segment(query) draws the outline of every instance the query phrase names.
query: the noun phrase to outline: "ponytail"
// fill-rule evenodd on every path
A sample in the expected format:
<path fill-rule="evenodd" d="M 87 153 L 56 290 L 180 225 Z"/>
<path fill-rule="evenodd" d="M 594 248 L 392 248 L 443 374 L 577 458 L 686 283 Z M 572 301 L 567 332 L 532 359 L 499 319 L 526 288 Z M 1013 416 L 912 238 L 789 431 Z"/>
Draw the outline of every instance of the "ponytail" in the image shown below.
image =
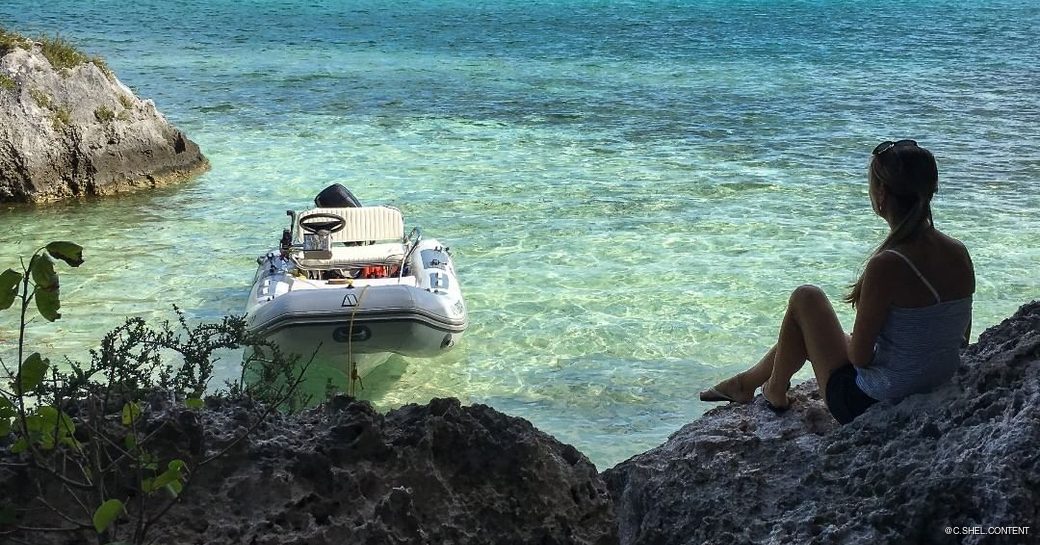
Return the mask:
<path fill-rule="evenodd" d="M 906 149 L 896 148 L 883 154 L 889 157 L 882 165 L 881 156 L 874 156 L 869 167 L 869 177 L 871 185 L 885 186 L 898 215 L 901 211 L 902 218 L 889 234 L 868 256 L 867 261 L 883 252 L 904 242 L 915 238 L 934 225 L 930 203 L 932 196 L 937 190 L 938 175 L 933 155 L 923 148 L 913 146 Z M 860 300 L 863 281 L 862 272 L 843 300 L 855 308 Z"/>

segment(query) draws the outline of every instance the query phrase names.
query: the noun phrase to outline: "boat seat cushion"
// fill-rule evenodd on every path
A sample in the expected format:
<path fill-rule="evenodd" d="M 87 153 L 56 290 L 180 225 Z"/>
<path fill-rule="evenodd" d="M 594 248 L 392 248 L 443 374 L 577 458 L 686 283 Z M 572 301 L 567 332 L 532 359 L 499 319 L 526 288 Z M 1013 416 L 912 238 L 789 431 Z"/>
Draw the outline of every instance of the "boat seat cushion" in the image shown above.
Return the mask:
<path fill-rule="evenodd" d="M 300 213 L 297 217 L 302 218 L 315 213 L 331 213 L 343 218 L 346 222 L 345 227 L 338 232 L 330 235 L 330 242 L 335 243 L 384 242 L 390 241 L 401 242 L 405 238 L 403 216 L 397 208 L 384 206 L 375 206 L 371 207 L 341 208 L 314 208 Z M 295 234 L 298 241 L 302 238 L 302 230 L 297 225 Z"/>
<path fill-rule="evenodd" d="M 366 265 L 387 264 L 394 264 L 399 263 L 403 260 L 406 250 L 406 246 L 399 242 L 354 246 L 335 246 L 331 248 L 332 257 L 328 259 L 298 258 L 297 263 L 302 267 L 308 269 L 342 269 Z"/>

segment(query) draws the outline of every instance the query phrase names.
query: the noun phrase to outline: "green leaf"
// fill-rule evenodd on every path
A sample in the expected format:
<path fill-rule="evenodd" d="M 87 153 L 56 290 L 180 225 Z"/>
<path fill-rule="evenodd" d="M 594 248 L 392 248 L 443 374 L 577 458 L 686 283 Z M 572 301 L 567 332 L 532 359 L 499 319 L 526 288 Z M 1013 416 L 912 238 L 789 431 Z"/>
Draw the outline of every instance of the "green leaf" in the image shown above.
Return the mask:
<path fill-rule="evenodd" d="M 25 420 L 26 430 L 32 435 L 38 435 L 46 428 L 47 424 L 45 421 L 45 417 L 37 412 L 27 415 Z"/>
<path fill-rule="evenodd" d="M 67 446 L 74 448 L 78 448 L 82 447 L 82 443 L 76 440 L 73 436 L 69 436 L 62 438 L 61 443 Z"/>
<path fill-rule="evenodd" d="M 19 379 L 15 389 L 18 393 L 24 393 L 32 390 L 39 386 L 46 374 L 49 364 L 49 360 L 42 358 L 39 353 L 33 353 L 24 361 L 19 370 Z"/>
<path fill-rule="evenodd" d="M 51 322 L 55 321 L 61 317 L 60 309 L 60 302 L 57 290 L 57 286 L 55 286 L 54 291 L 37 291 L 34 298 L 36 302 L 38 311 L 46 320 Z"/>
<path fill-rule="evenodd" d="M 28 440 L 24 437 L 20 437 L 15 442 L 10 448 L 11 453 L 16 454 L 26 451 L 28 448 Z"/>
<path fill-rule="evenodd" d="M 198 409 L 202 409 L 204 406 L 204 401 L 200 398 L 188 398 L 185 400 L 185 404 L 188 408 L 197 410 Z"/>
<path fill-rule="evenodd" d="M 157 490 L 173 482 L 177 482 L 179 478 L 179 474 L 176 472 L 172 472 L 168 470 L 157 476 L 151 483 L 151 490 Z"/>
<path fill-rule="evenodd" d="M 176 498 L 181 493 L 183 489 L 183 484 L 179 481 L 174 481 L 166 485 L 165 489 L 170 493 L 172 497 Z"/>
<path fill-rule="evenodd" d="M 152 493 L 155 489 L 154 483 L 154 479 L 144 478 L 141 483 L 141 490 L 146 493 Z"/>
<path fill-rule="evenodd" d="M 82 247 L 74 243 L 66 241 L 55 241 L 48 244 L 46 247 L 47 252 L 52 256 L 65 262 L 72 267 L 77 267 L 84 262 L 82 255 Z"/>
<path fill-rule="evenodd" d="M 182 477 L 182 470 L 184 467 L 184 462 L 180 460 L 174 460 L 168 463 L 168 469 L 154 479 L 153 488 L 156 489 L 163 487 L 173 482 L 179 482 Z"/>
<path fill-rule="evenodd" d="M 40 448 L 47 450 L 53 449 L 59 441 L 63 439 L 67 435 L 58 419 L 66 415 L 61 415 L 57 409 L 51 406 L 41 406 L 36 409 L 36 413 L 26 419 L 27 427 L 30 432 L 30 437 L 39 444 Z"/>
<path fill-rule="evenodd" d="M 137 440 L 135 435 L 131 433 L 124 437 L 124 444 L 127 450 L 131 450 L 131 451 L 135 449 L 137 445 Z"/>
<path fill-rule="evenodd" d="M 18 294 L 19 284 L 23 278 L 22 274 L 10 269 L 6 269 L 0 276 L 0 311 L 9 308 L 13 303 Z"/>
<path fill-rule="evenodd" d="M 58 285 L 58 278 L 54 268 L 54 261 L 46 254 L 37 254 L 31 259 L 29 267 L 33 283 L 40 289 L 52 288 Z"/>
<path fill-rule="evenodd" d="M 38 254 L 31 259 L 30 266 L 33 281 L 36 287 L 34 297 L 40 314 L 47 320 L 52 322 L 60 318 L 59 282 L 58 277 L 54 269 L 54 262 L 47 254 Z"/>
<path fill-rule="evenodd" d="M 93 516 L 93 523 L 95 528 L 98 533 L 104 532 L 124 510 L 124 505 L 120 500 L 114 499 L 109 499 L 102 504 L 95 512 Z"/>
<path fill-rule="evenodd" d="M 18 414 L 16 409 L 12 403 L 6 397 L 0 396 L 0 418 L 7 418 L 16 416 Z"/>
<path fill-rule="evenodd" d="M 0 417 L 0 439 L 4 438 L 10 433 L 11 429 L 11 419 L 6 417 Z"/>
<path fill-rule="evenodd" d="M 38 416 L 42 431 L 43 430 L 49 430 L 55 428 L 58 422 L 59 416 L 59 412 L 54 406 L 44 405 L 36 408 L 36 415 Z"/>
<path fill-rule="evenodd" d="M 80 443 L 74 439 L 75 429 L 75 423 L 69 415 L 59 410 L 58 417 L 59 417 L 58 426 L 58 438 L 61 443 L 75 447 Z"/>
<path fill-rule="evenodd" d="M 127 402 L 122 409 L 122 424 L 125 426 L 130 426 L 139 419 L 141 412 L 141 408 L 139 402 Z"/>

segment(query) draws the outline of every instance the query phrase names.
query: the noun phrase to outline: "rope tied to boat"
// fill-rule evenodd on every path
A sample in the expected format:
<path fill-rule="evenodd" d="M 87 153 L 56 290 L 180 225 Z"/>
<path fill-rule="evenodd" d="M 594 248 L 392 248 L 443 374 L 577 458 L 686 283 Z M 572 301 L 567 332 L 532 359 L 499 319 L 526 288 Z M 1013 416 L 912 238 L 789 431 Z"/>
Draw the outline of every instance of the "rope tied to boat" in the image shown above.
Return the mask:
<path fill-rule="evenodd" d="M 357 365 L 353 358 L 352 349 L 352 345 L 354 334 L 354 324 L 356 316 L 362 305 L 362 303 L 370 285 L 364 285 L 359 295 L 351 313 L 348 324 L 347 345 L 347 350 L 349 373 L 348 396 L 352 398 L 356 398 L 356 385 L 360 383 L 362 391 L 364 388 L 361 379 L 357 372 Z M 349 287 L 353 288 L 352 283 Z"/>

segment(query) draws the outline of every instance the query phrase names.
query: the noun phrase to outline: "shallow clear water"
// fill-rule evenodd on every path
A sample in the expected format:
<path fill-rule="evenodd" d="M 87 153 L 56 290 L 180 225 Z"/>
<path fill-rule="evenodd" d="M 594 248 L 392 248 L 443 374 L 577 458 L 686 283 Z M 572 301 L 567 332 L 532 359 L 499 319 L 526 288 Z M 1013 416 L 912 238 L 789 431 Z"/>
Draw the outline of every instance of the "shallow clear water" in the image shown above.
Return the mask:
<path fill-rule="evenodd" d="M 202 146 L 214 168 L 189 184 L 139 195 L 0 212 L 0 263 L 6 267 L 51 239 L 73 239 L 86 246 L 86 265 L 63 273 L 64 318 L 55 324 L 33 323 L 30 342 L 46 355 L 80 357 L 127 314 L 169 319 L 173 302 L 199 320 L 242 311 L 257 256 L 276 244 L 288 208 L 303 208 L 324 185 L 341 181 L 366 202 L 400 206 L 409 222 L 453 247 L 473 322 L 460 348 L 437 361 L 392 360 L 365 394 L 383 408 L 450 395 L 522 417 L 584 451 L 602 469 L 655 445 L 709 407 L 696 400 L 696 391 L 753 361 L 772 343 L 789 290 L 811 281 L 837 299 L 885 231 L 866 201 L 865 167 L 869 152 L 880 139 L 914 137 L 940 160 L 941 188 L 935 204 L 937 225 L 968 244 L 977 267 L 976 334 L 1038 295 L 1040 175 L 1040 45 L 1035 39 L 1040 10 L 1033 2 L 923 2 L 875 9 L 876 2 L 597 2 L 576 0 L 496 2 L 183 1 L 94 2 L 6 0 L 0 7 L 0 24 L 31 34 L 56 32 L 107 60 L 121 78 Z M 0 341 L 9 355 L 14 331 L 10 312 L 0 320 Z M 222 362 L 221 376 L 233 376 L 237 359 L 231 354 Z M 839 307 L 844 323 L 851 327 L 850 309 Z"/>

